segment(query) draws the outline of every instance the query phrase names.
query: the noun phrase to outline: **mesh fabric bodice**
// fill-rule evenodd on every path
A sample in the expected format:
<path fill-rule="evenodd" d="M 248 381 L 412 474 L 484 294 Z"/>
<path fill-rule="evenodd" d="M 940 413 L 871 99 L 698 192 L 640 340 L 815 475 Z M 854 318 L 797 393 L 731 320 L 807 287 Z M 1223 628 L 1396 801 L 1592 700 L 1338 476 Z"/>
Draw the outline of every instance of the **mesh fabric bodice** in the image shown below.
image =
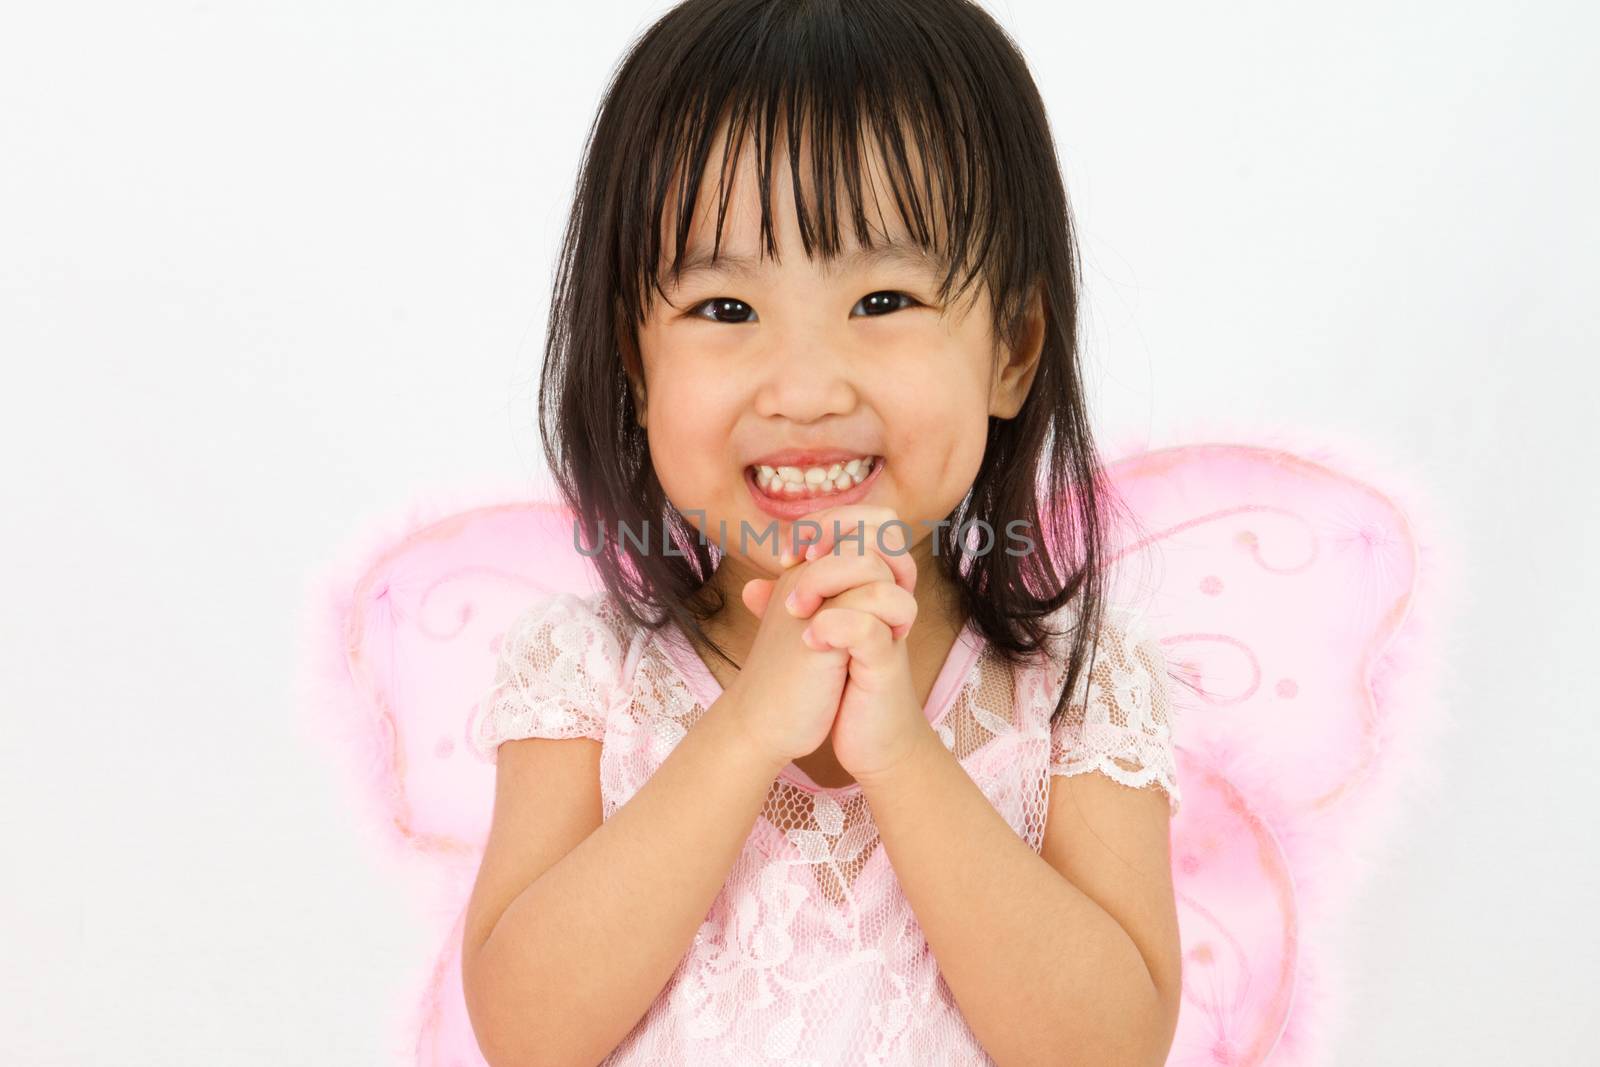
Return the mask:
<path fill-rule="evenodd" d="M 679 966 L 655 1001 L 603 1064 L 792 1065 L 826 1067 L 992 1063 L 961 1016 L 882 848 L 861 786 L 820 787 L 792 762 L 776 777 L 748 838 Z M 923 709 L 936 733 L 1010 827 L 1036 852 L 1041 849 L 1052 777 L 1097 771 L 1129 787 L 1164 789 L 1174 815 L 1181 804 L 1174 772 L 1166 660 L 1131 611 L 1108 609 L 1095 660 L 1065 715 L 1050 723 L 1065 678 L 1064 656 L 1029 666 L 1009 666 L 969 628 L 959 636 Z M 588 738 L 601 743 L 600 790 L 606 820 L 632 797 L 720 694 L 720 688 L 680 631 L 670 625 L 655 632 L 632 626 L 604 594 L 555 593 L 530 606 L 503 635 L 496 678 L 473 723 L 474 747 L 492 762 L 501 743 L 526 737 Z"/>

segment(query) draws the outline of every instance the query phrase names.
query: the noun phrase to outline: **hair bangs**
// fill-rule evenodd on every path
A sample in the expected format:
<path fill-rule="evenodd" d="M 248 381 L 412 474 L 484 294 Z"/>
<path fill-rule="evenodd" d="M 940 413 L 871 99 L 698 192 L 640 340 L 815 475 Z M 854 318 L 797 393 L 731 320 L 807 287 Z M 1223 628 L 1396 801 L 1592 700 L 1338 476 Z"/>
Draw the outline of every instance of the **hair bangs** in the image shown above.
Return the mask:
<path fill-rule="evenodd" d="M 735 167 L 748 143 L 753 149 L 759 202 L 761 254 L 778 257 L 772 199 L 773 169 L 782 155 L 790 169 L 795 214 L 805 255 L 831 262 L 844 251 L 846 224 L 860 247 L 873 248 L 893 231 L 895 214 L 910 240 L 940 268 L 939 303 L 960 299 L 980 277 L 989 283 L 996 335 L 1021 310 L 1020 299 L 1005 307 L 1002 297 L 1026 292 L 1026 265 L 1017 279 L 1026 204 L 1001 214 L 993 179 L 1019 164 L 995 135 L 981 78 L 948 76 L 963 60 L 944 33 L 915 31 L 914 19 L 889 18 L 906 5 L 853 5 L 845 18 L 833 3 L 768 5 L 756 32 L 707 11 L 706 32 L 689 39 L 683 52 L 658 68 L 664 79 L 652 95 L 656 115 L 636 127 L 647 134 L 639 153 L 644 162 L 616 188 L 619 204 L 638 205 L 637 226 L 617 232 L 624 321 L 641 322 L 684 264 L 692 221 L 702 196 L 716 197 L 711 262 L 719 259 Z"/>

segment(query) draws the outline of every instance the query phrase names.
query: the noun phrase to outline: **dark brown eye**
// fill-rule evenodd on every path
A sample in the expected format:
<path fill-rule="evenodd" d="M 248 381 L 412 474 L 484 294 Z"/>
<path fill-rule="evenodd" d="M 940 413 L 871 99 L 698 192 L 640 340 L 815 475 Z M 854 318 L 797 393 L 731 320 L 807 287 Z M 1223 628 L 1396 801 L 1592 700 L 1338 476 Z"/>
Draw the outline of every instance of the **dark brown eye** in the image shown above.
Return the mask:
<path fill-rule="evenodd" d="M 747 317 L 739 317 L 753 315 L 753 309 L 746 303 L 738 299 L 717 297 L 703 301 L 691 308 L 689 315 L 696 317 L 709 317 L 701 313 L 703 309 L 710 308 L 714 312 L 709 321 L 738 324 L 752 320 Z M 723 314 L 737 316 L 730 318 L 715 317 Z"/>
<path fill-rule="evenodd" d="M 868 310 L 868 317 L 879 317 L 886 313 L 902 309 L 915 303 L 914 299 L 902 292 L 894 291 L 878 291 L 862 298 L 857 307 L 865 306 Z"/>

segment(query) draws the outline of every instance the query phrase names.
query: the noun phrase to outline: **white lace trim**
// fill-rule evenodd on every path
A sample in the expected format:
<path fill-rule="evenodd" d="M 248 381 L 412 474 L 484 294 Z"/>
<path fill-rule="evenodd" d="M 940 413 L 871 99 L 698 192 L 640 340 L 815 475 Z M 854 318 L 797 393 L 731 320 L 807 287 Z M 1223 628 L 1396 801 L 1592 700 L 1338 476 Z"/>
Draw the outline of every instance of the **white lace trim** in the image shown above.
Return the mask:
<path fill-rule="evenodd" d="M 1173 707 L 1167 662 L 1159 642 L 1145 631 L 1142 621 L 1126 608 L 1108 607 L 1093 663 L 1083 683 L 1087 693 L 1071 703 L 1053 727 L 1049 773 L 1054 776 L 1073 775 L 1095 770 L 1133 789 L 1157 783 L 1168 796 L 1171 815 L 1177 815 L 1182 803 L 1177 784 L 1171 721 Z"/>
<path fill-rule="evenodd" d="M 504 741 L 531 737 L 604 739 L 608 709 L 619 688 L 624 653 L 617 631 L 597 617 L 589 601 L 564 591 L 540 601 L 518 618 L 502 638 L 495 680 L 471 732 L 475 749 L 491 762 L 497 762 L 497 747 Z"/>

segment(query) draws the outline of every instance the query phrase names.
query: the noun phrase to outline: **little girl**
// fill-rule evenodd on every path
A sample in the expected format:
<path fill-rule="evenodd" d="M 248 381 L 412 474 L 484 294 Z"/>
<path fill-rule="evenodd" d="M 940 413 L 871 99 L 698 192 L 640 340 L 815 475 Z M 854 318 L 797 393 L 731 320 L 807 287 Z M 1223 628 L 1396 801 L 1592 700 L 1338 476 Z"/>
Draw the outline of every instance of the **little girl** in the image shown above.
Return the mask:
<path fill-rule="evenodd" d="M 1164 1063 L 1177 1022 L 1181 967 L 1167 837 L 1177 807 L 1165 660 L 1132 611 L 1105 604 L 1109 504 L 1090 434 L 1078 367 L 1076 259 L 1066 198 L 1041 100 L 1017 48 L 985 12 L 964 0 L 688 0 L 640 37 L 611 82 L 592 132 L 563 249 L 539 401 L 545 448 L 604 592 L 542 596 L 505 633 L 495 685 L 473 726 L 479 751 L 497 764 L 494 820 L 467 914 L 461 963 L 469 1017 L 490 1064 L 882 1065 Z"/>

